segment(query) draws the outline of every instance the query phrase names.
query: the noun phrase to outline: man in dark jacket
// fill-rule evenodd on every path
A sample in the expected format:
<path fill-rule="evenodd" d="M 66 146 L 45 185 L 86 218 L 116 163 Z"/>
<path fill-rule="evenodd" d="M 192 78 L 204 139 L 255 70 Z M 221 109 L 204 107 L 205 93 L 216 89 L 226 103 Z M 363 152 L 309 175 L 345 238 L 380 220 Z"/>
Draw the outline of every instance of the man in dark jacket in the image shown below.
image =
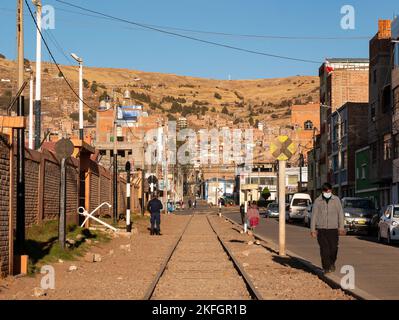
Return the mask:
<path fill-rule="evenodd" d="M 332 194 L 332 187 L 330 183 L 325 183 L 322 188 L 322 195 L 315 200 L 313 207 L 311 222 L 311 236 L 318 239 L 323 269 L 325 273 L 335 272 L 335 263 L 337 259 L 339 239 L 339 235 L 345 235 L 344 220 L 344 214 L 340 199 Z"/>
<path fill-rule="evenodd" d="M 155 193 L 153 199 L 149 201 L 148 206 L 148 210 L 151 214 L 151 235 L 161 235 L 160 230 L 160 221 L 161 211 L 163 208 L 162 202 L 159 200 L 156 194 Z"/>

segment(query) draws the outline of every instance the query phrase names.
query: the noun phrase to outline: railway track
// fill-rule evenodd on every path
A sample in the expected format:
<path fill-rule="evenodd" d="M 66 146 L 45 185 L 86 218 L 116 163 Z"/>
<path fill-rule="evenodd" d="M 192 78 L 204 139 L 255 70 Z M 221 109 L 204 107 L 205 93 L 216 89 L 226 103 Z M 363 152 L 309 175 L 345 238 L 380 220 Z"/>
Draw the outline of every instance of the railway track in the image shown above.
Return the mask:
<path fill-rule="evenodd" d="M 222 239 L 217 233 L 207 214 L 191 215 L 189 220 L 166 257 L 144 297 L 145 300 L 264 300 L 257 290 L 241 264 L 234 257 Z"/>

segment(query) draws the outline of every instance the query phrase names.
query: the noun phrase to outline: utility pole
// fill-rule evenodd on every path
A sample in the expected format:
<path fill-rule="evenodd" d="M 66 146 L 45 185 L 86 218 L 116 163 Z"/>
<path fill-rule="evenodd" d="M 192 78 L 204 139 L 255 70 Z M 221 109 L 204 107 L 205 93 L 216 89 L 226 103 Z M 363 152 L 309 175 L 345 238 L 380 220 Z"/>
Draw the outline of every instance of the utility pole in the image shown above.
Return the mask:
<path fill-rule="evenodd" d="M 18 253 L 22 254 L 24 250 L 25 234 L 25 159 L 25 132 L 24 128 L 19 128 L 17 131 L 17 187 L 16 212 L 16 248 Z M 17 0 L 17 51 L 18 55 L 17 57 L 18 79 L 18 90 L 22 87 L 24 80 L 24 36 L 23 13 L 23 0 Z M 22 92 L 18 99 L 17 115 L 24 117 L 24 97 Z"/>
<path fill-rule="evenodd" d="M 285 179 L 286 165 L 286 161 L 282 161 L 280 160 L 278 165 L 279 169 L 278 176 L 278 191 L 279 189 L 278 195 L 279 201 L 278 199 L 279 205 L 279 256 L 286 256 L 286 234 L 285 236 L 286 222 L 285 193 Z"/>
<path fill-rule="evenodd" d="M 302 192 L 303 181 L 303 177 L 302 170 L 304 166 L 304 156 L 301 150 L 300 155 L 299 161 L 300 169 L 300 183 L 299 190 L 297 191 Z"/>
<path fill-rule="evenodd" d="M 131 186 L 130 182 L 131 178 L 131 165 L 129 161 L 127 161 L 125 169 L 126 169 L 127 176 L 126 191 L 126 197 L 127 201 L 126 208 L 126 231 L 130 233 L 132 229 L 131 220 L 131 213 L 130 211 L 131 199 L 130 195 L 131 191 Z"/>
<path fill-rule="evenodd" d="M 118 109 L 117 104 L 118 103 L 114 102 L 114 139 L 113 144 L 114 142 L 113 159 L 113 220 L 115 225 L 117 223 L 118 207 L 118 173 L 117 144 L 117 119 Z"/>
<path fill-rule="evenodd" d="M 342 158 L 342 131 L 341 133 L 342 127 L 342 118 L 340 112 L 337 110 L 336 112 L 338 116 L 338 185 L 339 189 L 338 191 L 338 195 L 341 200 L 342 197 L 342 187 L 341 178 Z"/>
<path fill-rule="evenodd" d="M 33 2 L 36 7 L 36 19 L 37 23 L 36 40 L 36 81 L 35 100 L 34 104 L 35 124 L 35 149 L 38 150 L 41 144 L 41 40 L 42 42 L 41 35 L 42 5 L 41 0 L 36 0 Z"/>
<path fill-rule="evenodd" d="M 27 69 L 30 73 L 30 85 L 29 104 L 29 139 L 28 137 L 29 144 L 29 148 L 32 149 L 34 148 L 34 140 L 33 123 L 33 106 L 34 108 L 33 101 L 33 76 L 33 72 L 32 68 Z"/>
<path fill-rule="evenodd" d="M 142 151 L 143 151 L 142 155 L 143 155 L 142 159 L 141 178 L 141 215 L 144 216 L 145 212 L 145 198 L 144 200 L 145 194 L 144 190 L 145 184 L 145 157 L 146 145 L 144 141 L 145 135 L 143 132 L 142 142 L 143 146 Z"/>
<path fill-rule="evenodd" d="M 83 105 L 83 59 L 76 55 L 75 53 L 71 53 L 71 56 L 78 62 L 79 66 L 79 138 L 80 140 L 84 140 L 84 126 Z"/>
<path fill-rule="evenodd" d="M 314 193 L 313 198 L 316 199 L 317 195 L 317 184 L 316 177 L 317 179 L 316 172 L 317 168 L 316 155 L 316 128 L 313 128 L 313 173 L 313 187 Z"/>
<path fill-rule="evenodd" d="M 83 63 L 82 59 L 79 63 L 79 136 L 80 140 L 84 140 L 84 126 L 83 107 Z"/>
<path fill-rule="evenodd" d="M 167 196 L 168 190 L 168 161 L 167 140 L 168 132 L 167 121 L 164 127 L 164 134 L 163 138 L 164 148 L 163 147 L 165 157 L 164 160 L 165 165 L 164 170 L 164 210 L 166 214 L 167 212 L 167 206 L 168 194 Z"/>

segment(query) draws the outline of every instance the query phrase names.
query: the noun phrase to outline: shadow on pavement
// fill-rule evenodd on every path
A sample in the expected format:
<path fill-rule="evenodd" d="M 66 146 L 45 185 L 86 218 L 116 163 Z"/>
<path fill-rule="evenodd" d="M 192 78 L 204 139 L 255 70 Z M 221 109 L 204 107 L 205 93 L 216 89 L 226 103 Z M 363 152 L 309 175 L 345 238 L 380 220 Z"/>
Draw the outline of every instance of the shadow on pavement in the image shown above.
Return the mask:
<path fill-rule="evenodd" d="M 307 268 L 301 263 L 295 259 L 291 257 L 282 257 L 275 255 L 272 258 L 274 262 L 275 262 L 285 267 L 289 267 L 290 268 L 299 270 L 304 271 L 309 273 L 309 269 Z"/>
<path fill-rule="evenodd" d="M 227 242 L 234 243 L 239 243 L 244 244 L 248 242 L 242 240 L 238 240 L 232 239 L 234 240 L 230 240 Z"/>
<path fill-rule="evenodd" d="M 394 242 L 389 245 L 385 242 L 387 241 L 379 242 L 378 243 L 378 238 L 371 236 L 360 235 L 356 235 L 355 237 L 360 240 L 366 241 L 374 243 L 379 244 L 396 248 L 399 248 L 399 242 Z"/>

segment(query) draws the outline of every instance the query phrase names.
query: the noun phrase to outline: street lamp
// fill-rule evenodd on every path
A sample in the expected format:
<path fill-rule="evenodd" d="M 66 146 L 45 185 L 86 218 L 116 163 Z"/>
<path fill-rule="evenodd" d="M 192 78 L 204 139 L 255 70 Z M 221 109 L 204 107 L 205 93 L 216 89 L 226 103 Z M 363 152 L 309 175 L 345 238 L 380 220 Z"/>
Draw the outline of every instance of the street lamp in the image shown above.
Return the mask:
<path fill-rule="evenodd" d="M 71 53 L 72 58 L 78 62 L 79 66 L 79 136 L 80 140 L 84 140 L 83 123 L 84 122 L 83 115 L 83 62 L 82 58 L 78 57 L 75 53 Z"/>
<path fill-rule="evenodd" d="M 35 99 L 34 105 L 35 125 L 35 138 L 34 136 L 35 141 L 34 145 L 36 150 L 40 149 L 41 141 L 41 64 L 42 56 L 41 58 L 42 53 L 41 46 L 42 36 L 41 32 L 42 18 L 42 4 L 41 0 L 34 0 L 32 1 L 36 8 L 36 21 L 37 25 L 36 36 L 36 76 Z"/>
<path fill-rule="evenodd" d="M 341 135 L 342 117 L 340 113 L 337 109 L 333 114 L 337 113 L 338 117 L 338 185 L 339 189 L 338 190 L 338 195 L 340 199 L 342 196 L 342 190 L 341 177 L 342 157 L 342 139 Z M 332 107 L 327 105 L 321 105 L 321 107 L 326 107 L 324 108 L 332 109 Z"/>
<path fill-rule="evenodd" d="M 30 67 L 25 70 L 30 73 L 30 86 L 29 105 L 29 135 L 28 139 L 29 143 L 29 148 L 32 149 L 34 148 L 33 137 L 33 84 L 34 80 L 33 71 L 31 67 Z"/>

